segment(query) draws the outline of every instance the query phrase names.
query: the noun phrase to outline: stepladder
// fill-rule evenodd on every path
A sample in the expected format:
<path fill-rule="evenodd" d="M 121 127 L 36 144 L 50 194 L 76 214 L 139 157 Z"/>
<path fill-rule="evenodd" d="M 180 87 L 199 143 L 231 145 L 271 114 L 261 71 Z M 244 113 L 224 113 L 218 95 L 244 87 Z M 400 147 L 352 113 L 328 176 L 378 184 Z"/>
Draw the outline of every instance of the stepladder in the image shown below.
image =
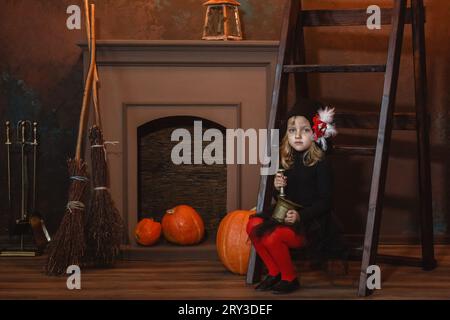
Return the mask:
<path fill-rule="evenodd" d="M 356 114 L 350 113 L 340 113 L 336 115 L 338 124 L 347 125 L 353 129 L 377 129 L 376 146 L 346 145 L 334 145 L 334 154 L 341 156 L 352 155 L 373 156 L 373 166 L 364 239 L 360 252 L 361 266 L 357 294 L 361 296 L 367 296 L 372 292 L 367 285 L 369 266 L 382 262 L 417 266 L 429 271 L 436 267 L 434 252 L 429 134 L 426 86 L 425 25 L 425 8 L 422 0 L 393 0 L 393 8 L 382 8 L 380 14 L 380 22 L 383 26 L 390 25 L 390 32 L 386 64 L 376 64 L 314 65 L 306 63 L 304 29 L 314 27 L 347 27 L 366 25 L 368 17 L 366 8 L 338 10 L 303 10 L 301 0 L 288 0 L 284 10 L 277 64 L 268 124 L 268 129 L 280 129 L 281 122 L 287 112 L 287 100 L 290 77 L 294 79 L 296 96 L 308 97 L 308 88 L 307 75 L 313 73 L 384 73 L 384 83 L 380 109 L 376 112 Z M 390 149 L 393 130 L 415 130 L 417 139 L 417 162 L 420 229 L 422 256 L 418 258 L 378 255 L 378 247 Z M 395 107 L 405 26 L 411 25 L 414 68 L 414 86 L 411 90 L 415 97 L 415 109 L 413 114 L 395 113 Z M 261 176 L 257 201 L 257 211 L 261 212 L 270 209 L 273 191 L 273 176 Z M 256 252 L 252 246 L 249 261 L 246 281 L 249 285 L 259 280 L 262 264 Z"/>

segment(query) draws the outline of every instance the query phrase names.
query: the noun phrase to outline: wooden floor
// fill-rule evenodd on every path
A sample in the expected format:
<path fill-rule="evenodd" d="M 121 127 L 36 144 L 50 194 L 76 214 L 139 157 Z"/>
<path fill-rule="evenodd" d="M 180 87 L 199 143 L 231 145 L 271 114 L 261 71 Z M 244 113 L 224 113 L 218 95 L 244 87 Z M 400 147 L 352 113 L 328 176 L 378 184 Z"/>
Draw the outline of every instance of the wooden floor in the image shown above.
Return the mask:
<path fill-rule="evenodd" d="M 81 283 L 83 289 L 70 291 L 66 287 L 66 277 L 46 277 L 42 271 L 45 256 L 35 258 L 0 258 L 0 299 L 195 299 L 357 299 L 356 291 L 360 265 L 356 262 L 350 262 L 350 271 L 348 275 L 332 279 L 323 271 L 300 270 L 302 288 L 293 294 L 282 296 L 275 296 L 269 292 L 257 292 L 250 286 L 245 285 L 244 277 L 230 274 L 217 259 L 198 261 L 119 261 L 115 268 L 102 270 L 82 270 Z M 382 289 L 365 299 L 450 299 L 450 246 L 437 246 L 436 251 L 439 267 L 433 271 L 426 272 L 416 268 L 381 265 L 382 277 Z M 419 251 L 417 247 L 405 246 L 385 246 L 380 249 L 381 254 L 405 254 L 418 256 Z"/>

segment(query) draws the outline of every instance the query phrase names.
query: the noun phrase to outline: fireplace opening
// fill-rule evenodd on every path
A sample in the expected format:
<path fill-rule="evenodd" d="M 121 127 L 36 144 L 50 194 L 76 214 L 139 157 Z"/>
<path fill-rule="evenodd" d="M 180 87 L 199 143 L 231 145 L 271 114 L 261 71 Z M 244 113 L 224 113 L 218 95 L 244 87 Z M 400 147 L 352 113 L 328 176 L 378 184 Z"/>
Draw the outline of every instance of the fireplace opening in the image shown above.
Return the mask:
<path fill-rule="evenodd" d="M 188 116 L 172 116 L 158 119 L 145 123 L 137 128 L 138 150 L 138 220 L 145 218 L 153 218 L 160 223 L 167 209 L 182 204 L 190 205 L 200 214 L 205 224 L 205 240 L 214 241 L 215 235 L 221 219 L 225 216 L 227 209 L 227 167 L 225 163 L 225 149 L 223 153 L 224 158 L 221 164 L 194 164 L 192 155 L 192 164 L 174 164 L 171 159 L 172 148 L 177 145 L 180 141 L 171 141 L 172 132 L 177 129 L 187 129 L 191 135 L 191 150 L 194 150 L 194 144 L 198 138 L 194 134 L 194 121 L 202 121 L 202 136 L 207 129 L 219 129 L 225 136 L 226 128 L 217 123 L 203 118 Z M 203 150 L 211 142 L 205 141 L 200 137 Z"/>

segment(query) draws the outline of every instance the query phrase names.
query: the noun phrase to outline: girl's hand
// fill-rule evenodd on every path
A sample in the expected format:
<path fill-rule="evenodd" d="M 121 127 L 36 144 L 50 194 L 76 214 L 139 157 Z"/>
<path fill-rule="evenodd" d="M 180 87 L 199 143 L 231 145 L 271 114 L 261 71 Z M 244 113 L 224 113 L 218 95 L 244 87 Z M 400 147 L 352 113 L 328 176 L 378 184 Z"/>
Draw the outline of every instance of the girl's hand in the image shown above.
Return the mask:
<path fill-rule="evenodd" d="M 299 213 L 295 210 L 289 210 L 287 213 L 284 221 L 286 225 L 287 224 L 292 225 L 300 221 L 300 217 Z"/>
<path fill-rule="evenodd" d="M 274 184 L 275 188 L 279 191 L 281 187 L 286 187 L 287 183 L 287 177 L 281 174 L 282 173 L 277 173 L 274 180 Z"/>

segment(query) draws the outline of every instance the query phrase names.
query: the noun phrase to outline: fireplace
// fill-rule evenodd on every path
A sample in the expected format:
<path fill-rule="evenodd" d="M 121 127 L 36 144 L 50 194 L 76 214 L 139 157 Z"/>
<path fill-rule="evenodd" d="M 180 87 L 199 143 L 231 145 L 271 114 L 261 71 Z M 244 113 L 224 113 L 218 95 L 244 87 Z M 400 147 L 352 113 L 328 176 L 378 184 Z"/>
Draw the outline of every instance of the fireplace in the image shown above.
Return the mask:
<path fill-rule="evenodd" d="M 256 204 L 260 174 L 260 165 L 244 165 L 230 164 L 219 166 L 172 166 L 163 158 L 168 156 L 169 141 L 163 137 L 176 127 L 190 129 L 194 120 L 202 119 L 203 129 L 214 128 L 221 130 L 243 128 L 265 129 L 267 124 L 277 57 L 278 41 L 211 42 L 205 41 L 97 41 L 97 58 L 100 81 L 100 106 L 105 139 L 120 142 L 115 146 L 108 146 L 108 158 L 111 194 L 126 224 L 127 235 L 124 239 L 124 245 L 137 247 L 134 237 L 134 230 L 140 217 L 154 217 L 158 220 L 166 209 L 183 202 L 196 208 L 204 219 L 211 239 L 221 217 L 232 210 L 253 208 Z M 83 44 L 85 73 L 89 65 L 88 45 Z"/>
<path fill-rule="evenodd" d="M 160 222 L 166 210 L 180 204 L 186 204 L 195 208 L 202 218 L 205 224 L 206 240 L 215 235 L 220 221 L 224 216 L 227 210 L 227 167 L 225 163 L 225 152 L 221 156 L 221 160 L 214 164 L 201 163 L 195 164 L 193 154 L 189 155 L 192 162 L 177 164 L 172 161 L 172 155 L 174 148 L 179 142 L 171 139 L 173 131 L 181 129 L 189 132 L 191 139 L 190 147 L 193 151 L 195 145 L 202 146 L 201 151 L 211 142 L 203 141 L 202 137 L 206 130 L 217 129 L 225 136 L 225 127 L 215 122 L 197 117 L 183 116 L 174 116 L 153 120 L 137 128 L 138 160 L 138 220 L 145 218 L 153 218 Z M 200 136 L 194 132 L 194 122 L 201 123 L 202 132 Z M 215 160 L 217 155 L 213 154 Z"/>

